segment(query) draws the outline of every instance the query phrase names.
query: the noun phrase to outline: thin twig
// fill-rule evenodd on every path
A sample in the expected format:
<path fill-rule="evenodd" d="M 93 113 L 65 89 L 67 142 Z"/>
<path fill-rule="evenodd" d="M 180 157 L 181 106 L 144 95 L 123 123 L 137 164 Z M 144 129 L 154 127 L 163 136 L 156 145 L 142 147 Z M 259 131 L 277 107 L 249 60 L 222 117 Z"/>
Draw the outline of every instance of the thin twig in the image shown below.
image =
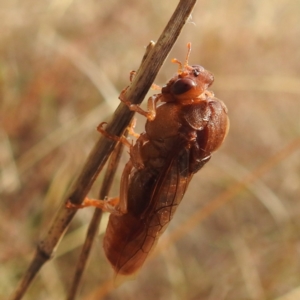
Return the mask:
<path fill-rule="evenodd" d="M 102 210 L 96 208 L 90 223 L 85 241 L 82 248 L 78 261 L 72 284 L 68 295 L 67 300 L 71 300 L 75 299 L 79 286 L 89 255 L 101 221 L 102 214 Z M 116 170 L 120 160 L 124 144 L 118 143 L 111 156 L 109 162 L 102 184 L 99 194 L 99 199 L 104 199 L 104 197 L 108 195 Z M 155 43 L 151 41 L 147 47 L 143 58 L 141 62 L 141 65 L 155 45 Z M 124 136 L 127 136 L 128 130 L 124 134 Z"/>
<path fill-rule="evenodd" d="M 84 199 L 115 146 L 116 142 L 103 136 L 102 135 L 92 150 L 83 169 L 74 185 L 72 190 L 67 199 L 63 201 L 49 229 L 38 245 L 36 251 L 35 255 L 29 267 L 24 275 L 11 299 L 15 300 L 21 299 L 25 292 L 43 264 L 53 256 L 54 251 L 77 210 L 65 209 L 65 203 L 68 199 L 75 204 L 80 204 Z M 155 78 L 159 70 L 178 37 L 192 10 L 195 5 L 197 0 L 180 0 L 178 5 L 167 25 L 154 47 L 144 61 L 129 87 L 126 91 L 124 95 L 127 100 L 135 104 L 140 104 L 144 98 Z M 106 129 L 110 135 L 121 136 L 133 117 L 133 112 L 129 110 L 125 104 L 120 103 Z"/>

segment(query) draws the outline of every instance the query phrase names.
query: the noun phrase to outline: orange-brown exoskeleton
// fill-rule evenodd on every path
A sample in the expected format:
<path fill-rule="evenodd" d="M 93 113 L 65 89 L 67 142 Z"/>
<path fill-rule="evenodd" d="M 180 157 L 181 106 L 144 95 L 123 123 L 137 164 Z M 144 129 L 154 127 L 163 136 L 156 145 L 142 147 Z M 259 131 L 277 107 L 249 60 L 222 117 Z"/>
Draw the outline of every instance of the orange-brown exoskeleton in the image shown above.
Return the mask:
<path fill-rule="evenodd" d="M 85 199 L 83 206 L 97 206 L 111 213 L 104 238 L 104 251 L 113 268 L 117 274 L 130 275 L 139 270 L 154 247 L 161 234 L 165 231 L 185 193 L 192 177 L 197 172 L 209 161 L 212 152 L 216 150 L 225 139 L 229 126 L 226 107 L 223 102 L 214 97 L 213 93 L 207 90 L 214 80 L 213 75 L 199 65 L 188 66 L 188 59 L 191 47 L 188 43 L 188 54 L 183 65 L 174 58 L 173 62 L 179 64 L 179 70 L 166 85 L 162 87 L 161 92 L 149 98 L 148 103 L 148 111 L 144 111 L 139 106 L 129 104 L 121 93 L 120 99 L 128 105 L 130 109 L 147 117 L 145 132 L 139 135 L 134 145 L 130 147 L 130 158 L 124 169 L 122 177 L 119 197 L 101 201 Z"/>

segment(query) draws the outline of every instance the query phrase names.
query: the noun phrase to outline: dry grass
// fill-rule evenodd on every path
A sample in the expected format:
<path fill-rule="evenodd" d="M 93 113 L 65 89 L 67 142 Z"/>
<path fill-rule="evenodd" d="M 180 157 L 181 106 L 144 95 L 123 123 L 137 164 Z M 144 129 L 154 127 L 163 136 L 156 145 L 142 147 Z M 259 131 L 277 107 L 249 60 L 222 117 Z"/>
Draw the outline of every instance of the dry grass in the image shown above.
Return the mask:
<path fill-rule="evenodd" d="M 98 135 L 95 129 L 100 122 L 106 120 L 118 104 L 118 92 L 127 85 L 130 70 L 137 68 L 148 42 L 157 38 L 175 8 L 177 1 L 108 1 L 104 4 L 100 1 L 26 1 L 1 2 L 0 67 L 1 74 L 0 131 L 1 196 L 0 209 L 1 242 L 0 263 L 0 299 L 12 292 L 30 260 L 37 241 L 51 220 L 61 200 L 76 176 Z M 168 231 L 162 239 L 162 245 L 183 224 L 256 168 L 265 163 L 275 154 L 300 136 L 300 51 L 299 2 L 295 0 L 239 1 L 202 1 L 196 6 L 191 23 L 186 25 L 170 56 L 184 59 L 187 41 L 192 41 L 191 63 L 199 63 L 214 73 L 216 81 L 211 90 L 228 105 L 231 128 L 226 142 L 210 162 L 194 179 Z M 91 258 L 81 291 L 82 295 L 102 294 L 104 299 L 151 299 L 251 300 L 262 299 L 295 300 L 300 298 L 300 233 L 300 172 L 299 147 L 294 147 L 287 155 L 272 163 L 268 171 L 258 177 L 241 192 L 208 213 L 157 255 L 144 267 L 136 280 L 127 283 L 115 290 L 110 290 L 111 269 L 103 255 L 100 236 Z M 28 292 L 26 299 L 63 299 L 70 285 L 75 263 L 83 240 L 84 228 L 91 216 L 93 210 L 87 209 L 78 213 L 59 249 L 56 258 L 45 266 Z M 163 85 L 176 70 L 176 66 L 166 62 L 155 83 Z M 119 172 L 112 194 L 118 194 Z M 143 129 L 143 118 L 139 118 L 138 131 Z M 90 195 L 97 195 L 98 187 L 96 183 Z"/>

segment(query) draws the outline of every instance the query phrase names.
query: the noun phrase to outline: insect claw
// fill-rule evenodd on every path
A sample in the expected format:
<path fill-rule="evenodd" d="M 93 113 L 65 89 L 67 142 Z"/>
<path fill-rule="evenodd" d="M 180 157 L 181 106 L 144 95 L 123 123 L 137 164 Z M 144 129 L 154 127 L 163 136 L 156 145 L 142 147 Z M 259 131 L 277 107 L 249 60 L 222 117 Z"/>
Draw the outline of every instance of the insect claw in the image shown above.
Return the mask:
<path fill-rule="evenodd" d="M 117 136 L 114 136 L 109 134 L 104 128 L 103 130 L 103 125 L 107 125 L 107 122 L 103 122 L 99 124 L 97 128 L 98 131 L 107 138 L 118 142 L 121 139 Z"/>
<path fill-rule="evenodd" d="M 69 209 L 77 209 L 75 210 L 79 209 L 87 207 L 86 206 L 86 205 L 83 204 L 85 203 L 79 204 L 75 204 L 70 201 L 70 199 L 68 199 L 65 205 L 66 208 Z"/>
<path fill-rule="evenodd" d="M 132 82 L 135 75 L 136 75 L 136 71 L 132 70 L 130 73 L 130 78 L 129 76 L 130 82 Z"/>
<path fill-rule="evenodd" d="M 128 87 L 124 89 L 121 93 L 119 97 L 119 100 L 125 104 L 130 109 L 133 104 L 129 101 L 125 99 L 125 95 L 124 97 L 126 91 L 128 88 Z"/>
<path fill-rule="evenodd" d="M 161 91 L 162 88 L 158 85 L 153 83 L 151 86 L 151 87 L 153 90 L 157 90 Z"/>
<path fill-rule="evenodd" d="M 82 203 L 83 204 L 75 204 L 73 203 L 68 199 L 65 205 L 66 209 L 79 209 L 87 207 L 95 207 L 100 209 L 104 211 L 104 212 L 108 212 L 115 215 L 122 215 L 125 213 L 120 209 L 119 208 L 119 199 L 118 197 L 112 198 L 105 197 L 105 199 L 104 200 L 92 199 L 86 197 Z"/>

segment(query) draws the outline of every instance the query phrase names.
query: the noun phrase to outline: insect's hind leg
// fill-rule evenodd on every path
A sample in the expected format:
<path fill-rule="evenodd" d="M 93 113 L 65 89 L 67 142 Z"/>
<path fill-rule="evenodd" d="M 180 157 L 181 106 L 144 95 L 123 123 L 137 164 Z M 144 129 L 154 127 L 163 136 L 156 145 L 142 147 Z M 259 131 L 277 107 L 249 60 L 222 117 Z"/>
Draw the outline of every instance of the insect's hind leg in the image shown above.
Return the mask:
<path fill-rule="evenodd" d="M 126 164 L 122 175 L 120 189 L 120 196 L 112 198 L 105 198 L 104 200 L 92 199 L 86 197 L 82 204 L 73 204 L 69 199 L 65 206 L 70 209 L 79 209 L 92 206 L 115 215 L 122 215 L 127 213 L 127 194 L 130 174 L 133 167 L 131 160 Z"/>
<path fill-rule="evenodd" d="M 108 212 L 116 215 L 120 215 L 125 214 L 118 209 L 117 209 L 119 202 L 119 197 L 109 198 L 103 200 L 93 199 L 86 197 L 82 203 L 83 204 L 74 204 L 72 203 L 68 200 L 65 206 L 69 209 L 80 209 L 88 207 L 95 207 L 100 209 L 104 211 L 104 212 Z"/>

